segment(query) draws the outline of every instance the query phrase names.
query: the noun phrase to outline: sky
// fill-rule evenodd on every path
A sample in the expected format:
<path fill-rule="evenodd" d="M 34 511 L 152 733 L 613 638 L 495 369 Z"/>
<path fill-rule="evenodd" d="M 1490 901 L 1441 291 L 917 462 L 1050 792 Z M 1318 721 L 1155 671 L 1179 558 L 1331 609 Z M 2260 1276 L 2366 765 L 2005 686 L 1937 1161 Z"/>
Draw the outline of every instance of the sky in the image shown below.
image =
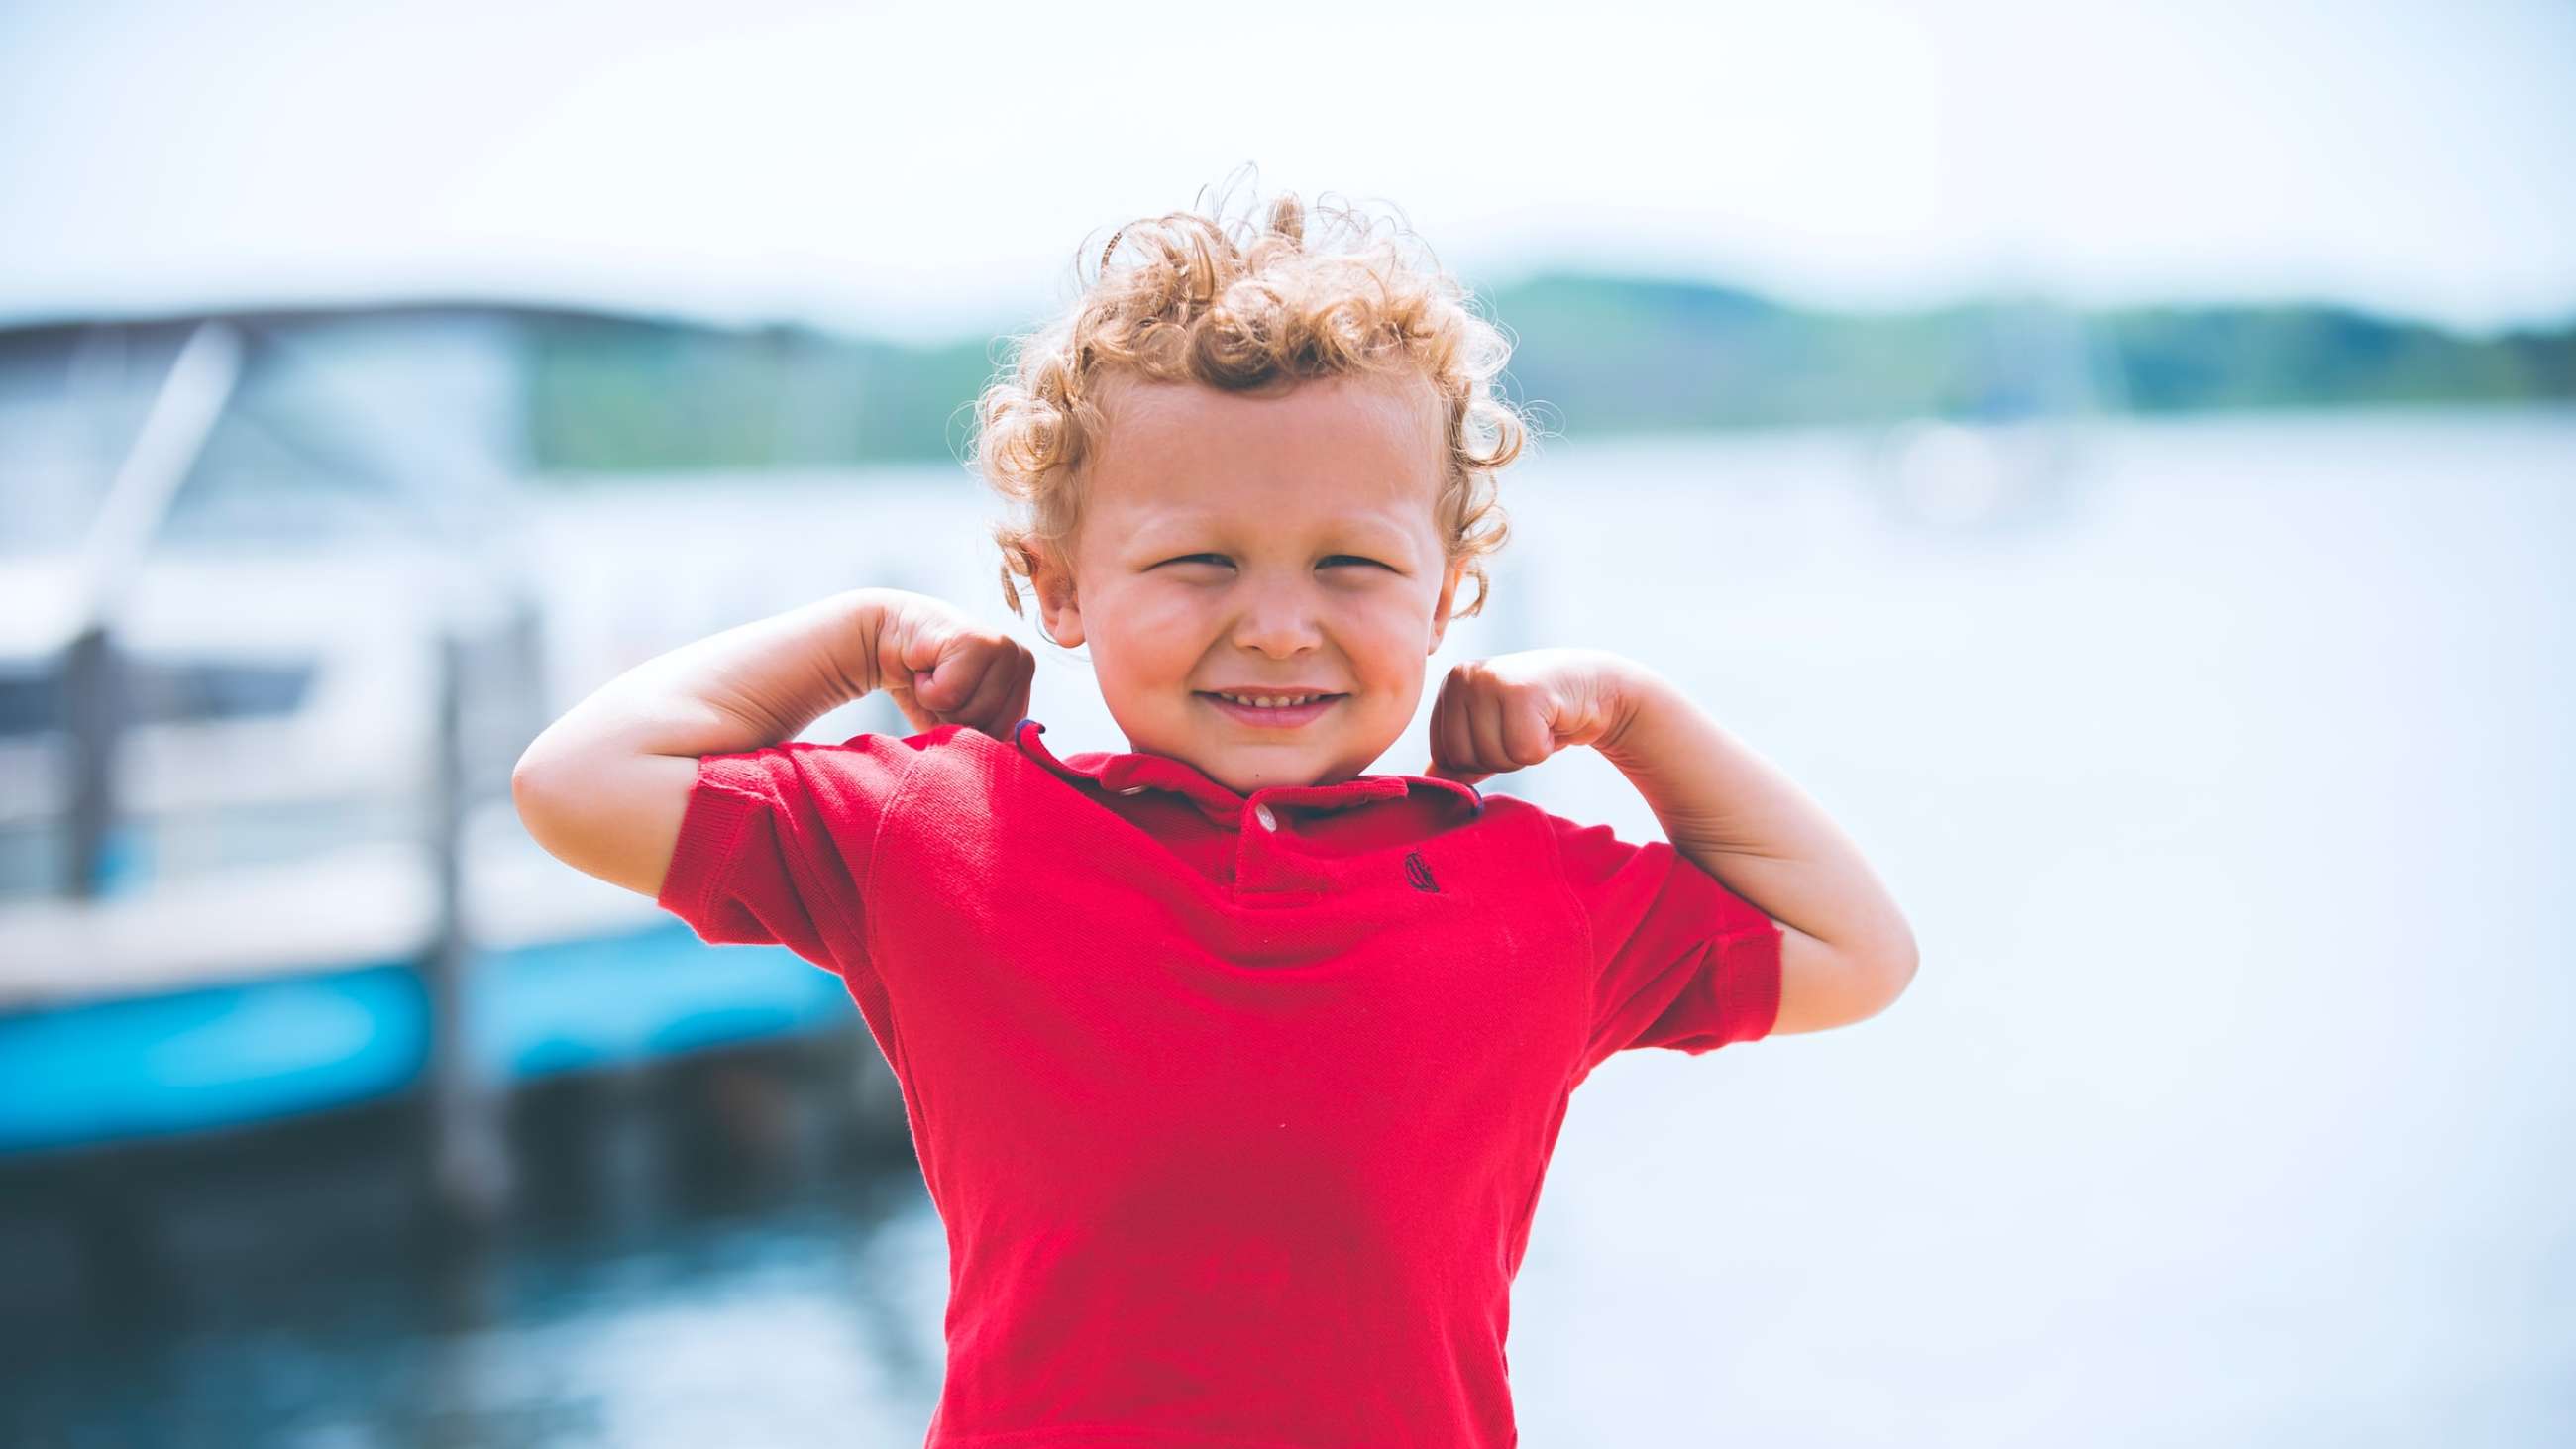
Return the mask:
<path fill-rule="evenodd" d="M 1726 281 L 1813 305 L 1877 310 L 2012 290 L 2088 303 L 2333 299 L 2480 331 L 2576 318 L 2576 14 L 2568 0 L 2414 6 L 2257 0 L 1720 3 L 1446 8 L 1313 0 L 1295 7 L 903 6 L 784 4 L 0 4 L 0 319 L 143 313 L 238 303 L 460 295 L 606 305 L 734 322 L 797 320 L 924 339 L 1025 322 L 1068 297 L 1075 253 L 1129 218 L 1182 208 L 1247 161 L 1261 186 L 1398 208 L 1442 260 L 1480 288 L 1566 265 Z"/>

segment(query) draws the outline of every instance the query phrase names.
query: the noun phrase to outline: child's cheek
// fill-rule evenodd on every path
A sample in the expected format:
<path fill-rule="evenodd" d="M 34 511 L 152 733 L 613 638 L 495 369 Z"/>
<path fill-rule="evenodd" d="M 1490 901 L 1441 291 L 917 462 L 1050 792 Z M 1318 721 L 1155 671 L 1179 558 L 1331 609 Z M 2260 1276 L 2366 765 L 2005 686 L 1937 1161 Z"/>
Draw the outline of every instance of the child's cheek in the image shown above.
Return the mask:
<path fill-rule="evenodd" d="M 1115 601 L 1118 613 L 1114 631 L 1125 637 L 1155 643 L 1169 650 L 1194 650 L 1204 642 L 1200 637 L 1214 627 L 1216 611 L 1210 591 L 1171 586 L 1157 586 L 1140 589 Z"/>

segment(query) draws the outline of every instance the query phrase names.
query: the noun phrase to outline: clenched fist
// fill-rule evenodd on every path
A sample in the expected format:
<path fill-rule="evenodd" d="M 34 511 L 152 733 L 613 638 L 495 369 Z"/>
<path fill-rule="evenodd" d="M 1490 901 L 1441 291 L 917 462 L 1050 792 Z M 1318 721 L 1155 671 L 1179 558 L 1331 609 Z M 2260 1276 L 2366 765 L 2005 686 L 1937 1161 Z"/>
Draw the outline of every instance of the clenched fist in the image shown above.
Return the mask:
<path fill-rule="evenodd" d="M 1028 709 L 1035 663 L 1032 651 L 1008 634 L 983 624 L 941 600 L 907 593 L 880 614 L 873 659 L 876 687 L 889 694 L 917 733 L 945 724 L 961 724 L 1004 740 Z"/>
<path fill-rule="evenodd" d="M 1599 744 L 1625 723 L 1631 696 L 1628 687 L 1638 666 L 1622 656 L 1591 649 L 1544 648 L 1454 664 L 1439 690 L 1428 727 L 1432 760 L 1423 773 L 1471 785 L 1493 774 L 1538 764 L 1565 747 Z"/>

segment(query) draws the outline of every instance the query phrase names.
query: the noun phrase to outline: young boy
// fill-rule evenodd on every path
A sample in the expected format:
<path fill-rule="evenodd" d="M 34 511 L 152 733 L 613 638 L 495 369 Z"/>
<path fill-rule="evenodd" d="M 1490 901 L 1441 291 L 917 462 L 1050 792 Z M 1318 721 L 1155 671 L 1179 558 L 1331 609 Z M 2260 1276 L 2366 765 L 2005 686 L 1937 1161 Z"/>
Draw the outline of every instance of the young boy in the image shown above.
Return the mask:
<path fill-rule="evenodd" d="M 980 464 L 1018 511 L 997 529 L 1010 607 L 1028 579 L 1051 641 L 1084 646 L 1129 751 L 1055 755 L 1027 711 L 1034 658 L 1012 638 L 926 596 L 862 588 L 708 638 L 635 667 L 566 714 L 531 744 L 513 779 L 522 820 L 544 847 L 581 869 L 654 897 L 711 942 L 779 942 L 842 976 L 893 1070 L 951 1255 L 947 1375 L 927 1443 L 935 1446 L 1508 1446 L 1516 1441 L 1506 1375 L 1507 1298 L 1570 1093 L 1612 1051 L 1657 1045 L 1687 1052 L 1856 1021 L 1888 1006 L 1916 969 L 1910 929 L 1854 846 L 1804 794 L 1650 670 L 1597 649 L 1541 649 L 1458 665 L 1434 703 L 1425 775 L 1363 774 L 1411 722 L 1460 584 L 1503 539 L 1492 477 L 1520 448 L 1520 420 L 1490 392 L 1505 349 L 1452 282 L 1345 212 L 1360 246 L 1309 245 L 1310 212 L 1284 197 L 1259 232 L 1179 212 L 1122 231 L 1066 319 L 1031 337 L 981 405 Z M 1474 785 L 1577 745 L 1601 750 L 1651 803 L 1670 840 L 1633 844 Z M 792 738 L 830 707 L 884 688 L 920 733 L 818 744 Z"/>

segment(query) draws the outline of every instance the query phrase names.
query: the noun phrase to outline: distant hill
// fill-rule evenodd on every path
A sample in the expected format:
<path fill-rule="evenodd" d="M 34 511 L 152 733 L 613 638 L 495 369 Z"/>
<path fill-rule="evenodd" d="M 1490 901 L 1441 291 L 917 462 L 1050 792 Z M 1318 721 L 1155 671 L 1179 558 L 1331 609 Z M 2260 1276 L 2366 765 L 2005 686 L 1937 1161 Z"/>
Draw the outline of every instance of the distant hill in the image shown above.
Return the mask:
<path fill-rule="evenodd" d="M 2037 301 L 1991 301 L 1909 313 L 1839 313 L 1793 308 L 1739 290 L 1693 282 L 1550 274 L 1492 292 L 1483 305 L 1518 338 L 1505 389 L 1569 436 L 2085 410 L 2148 412 L 2435 402 L 2576 400 L 2576 323 L 2480 339 L 2423 324 L 2326 306 L 2164 307 L 2073 313 Z M 789 327 L 737 332 L 666 322 L 563 314 L 540 318 L 531 331 L 527 411 L 535 460 L 550 471 L 615 471 L 944 459 L 962 456 L 973 403 L 1001 353 L 993 338 L 923 348 Z"/>

